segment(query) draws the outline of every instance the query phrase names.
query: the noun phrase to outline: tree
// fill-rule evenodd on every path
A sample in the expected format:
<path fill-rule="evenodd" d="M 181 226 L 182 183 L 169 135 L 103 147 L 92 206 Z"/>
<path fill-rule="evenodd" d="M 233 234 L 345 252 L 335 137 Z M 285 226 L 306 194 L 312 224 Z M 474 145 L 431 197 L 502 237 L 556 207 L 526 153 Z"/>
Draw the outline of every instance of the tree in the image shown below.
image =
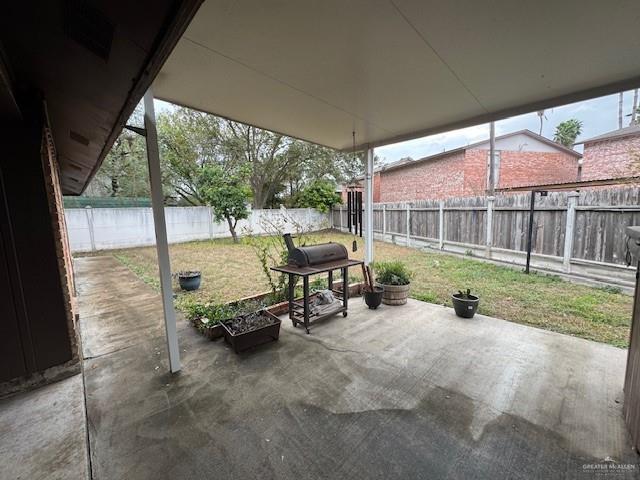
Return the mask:
<path fill-rule="evenodd" d="M 575 119 L 570 119 L 565 121 L 564 121 L 557 125 L 554 136 L 554 141 L 563 145 L 568 148 L 572 148 L 577 137 L 581 134 L 583 125 L 582 121 Z"/>
<path fill-rule="evenodd" d="M 145 197 L 150 195 L 149 189 L 148 171 L 144 138 L 132 132 L 124 130 L 117 138 L 92 182 L 87 193 L 96 196 L 129 197 Z"/>
<path fill-rule="evenodd" d="M 325 180 L 317 180 L 298 193 L 295 198 L 295 205 L 299 207 L 308 208 L 314 208 L 322 212 L 327 212 L 335 205 L 341 202 L 341 196 L 337 193 L 335 184 Z"/>
<path fill-rule="evenodd" d="M 244 172 L 240 168 L 237 172 L 225 171 L 218 165 L 206 164 L 201 170 L 198 180 L 198 190 L 205 203 L 211 207 L 217 221 L 226 220 L 234 243 L 238 243 L 236 228 L 238 221 L 247 218 L 249 214 L 247 204 L 250 199 L 250 191 L 246 185 Z"/>
<path fill-rule="evenodd" d="M 207 203 L 200 189 L 203 170 L 208 164 L 223 164 L 220 142 L 220 119 L 212 115 L 185 108 L 179 108 L 171 112 L 161 114 L 158 119 L 158 134 L 163 164 L 163 172 L 164 180 L 183 201 L 191 205 L 201 205 Z"/>

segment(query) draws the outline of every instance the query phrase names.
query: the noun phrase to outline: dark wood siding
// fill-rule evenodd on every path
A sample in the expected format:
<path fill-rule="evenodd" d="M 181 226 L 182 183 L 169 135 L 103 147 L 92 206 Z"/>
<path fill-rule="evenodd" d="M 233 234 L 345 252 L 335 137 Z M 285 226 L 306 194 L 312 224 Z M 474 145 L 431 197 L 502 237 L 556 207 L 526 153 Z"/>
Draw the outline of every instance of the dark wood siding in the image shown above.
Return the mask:
<path fill-rule="evenodd" d="M 3 129 L 0 133 L 0 142 L 3 146 L 0 162 L 0 177 L 3 186 L 0 198 L 0 231 L 3 255 L 0 259 L 0 291 L 2 307 L 0 318 L 2 322 L 2 347 L 0 351 L 0 382 L 65 363 L 73 358 L 65 304 L 46 189 L 42 160 L 42 124 L 35 121 L 32 125 Z"/>

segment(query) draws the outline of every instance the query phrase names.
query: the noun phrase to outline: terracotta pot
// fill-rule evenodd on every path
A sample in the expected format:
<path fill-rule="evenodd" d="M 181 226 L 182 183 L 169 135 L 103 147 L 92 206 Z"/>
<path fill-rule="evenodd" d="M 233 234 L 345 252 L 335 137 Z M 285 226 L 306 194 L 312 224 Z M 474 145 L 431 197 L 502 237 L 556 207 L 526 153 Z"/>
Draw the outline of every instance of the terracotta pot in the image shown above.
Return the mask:
<path fill-rule="evenodd" d="M 381 286 L 383 288 L 382 303 L 386 305 L 403 305 L 407 303 L 407 300 L 410 289 L 410 284 L 404 285 L 387 285 L 377 284 L 377 286 Z"/>

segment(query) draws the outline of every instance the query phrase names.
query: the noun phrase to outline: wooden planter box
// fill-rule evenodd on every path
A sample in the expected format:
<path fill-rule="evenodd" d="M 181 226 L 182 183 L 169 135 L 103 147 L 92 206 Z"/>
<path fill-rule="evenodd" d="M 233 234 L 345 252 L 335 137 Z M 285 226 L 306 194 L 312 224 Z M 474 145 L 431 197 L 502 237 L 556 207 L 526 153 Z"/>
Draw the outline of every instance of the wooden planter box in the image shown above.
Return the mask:
<path fill-rule="evenodd" d="M 220 324 L 210 327 L 199 330 L 205 337 L 211 340 L 215 340 L 225 336 L 227 330 Z M 287 314 L 289 310 L 288 300 L 265 307 L 265 310 L 273 316 L 276 317 Z M 271 294 L 271 292 L 263 292 L 258 294 L 246 297 L 227 303 L 227 305 L 234 305 L 243 301 L 260 300 Z M 349 284 L 349 297 L 361 296 L 363 284 L 357 283 Z M 191 322 L 194 327 L 198 328 L 200 320 L 198 319 Z M 341 285 L 339 285 L 337 289 L 341 289 Z"/>
<path fill-rule="evenodd" d="M 210 340 L 215 340 L 224 336 L 224 329 L 220 323 L 219 323 L 211 327 L 207 327 L 201 330 L 204 336 Z"/>
<path fill-rule="evenodd" d="M 247 350 L 266 343 L 278 340 L 279 336 L 281 323 L 280 319 L 268 311 L 263 309 L 264 314 L 273 320 L 272 324 L 253 330 L 247 332 L 237 333 L 232 332 L 229 326 L 225 323 L 221 324 L 224 330 L 225 342 L 231 345 L 235 353 L 240 353 Z"/>

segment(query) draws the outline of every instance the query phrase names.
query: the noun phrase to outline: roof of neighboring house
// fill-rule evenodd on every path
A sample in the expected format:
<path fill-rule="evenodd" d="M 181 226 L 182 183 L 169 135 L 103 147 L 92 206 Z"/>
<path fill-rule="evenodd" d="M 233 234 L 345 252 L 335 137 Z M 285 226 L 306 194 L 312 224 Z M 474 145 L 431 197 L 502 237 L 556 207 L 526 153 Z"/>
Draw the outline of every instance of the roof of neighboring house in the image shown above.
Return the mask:
<path fill-rule="evenodd" d="M 475 148 L 490 141 L 486 139 L 481 141 L 443 152 L 412 161 L 406 161 L 406 159 L 379 167 L 376 171 L 389 171 L 415 165 L 423 162 L 435 160 L 451 154 L 456 153 Z M 550 146 L 558 150 L 574 156 L 577 158 L 583 157 L 580 153 L 572 149 L 566 147 L 547 138 L 537 134 L 527 129 L 525 129 L 494 137 L 496 141 L 523 134 L 533 138 Z"/>
<path fill-rule="evenodd" d="M 608 186 L 626 184 L 635 184 L 640 183 L 640 176 L 629 176 L 625 177 L 610 177 L 570 182 L 554 182 L 546 184 L 533 184 L 510 187 L 496 188 L 495 192 L 508 192 L 529 191 L 533 190 L 537 191 L 554 190 L 569 190 L 578 189 L 581 187 Z"/>
<path fill-rule="evenodd" d="M 640 135 L 640 125 L 633 125 L 619 129 L 602 134 L 582 141 L 575 144 L 585 144 L 598 142 L 608 140 L 616 139 L 624 137 Z"/>

